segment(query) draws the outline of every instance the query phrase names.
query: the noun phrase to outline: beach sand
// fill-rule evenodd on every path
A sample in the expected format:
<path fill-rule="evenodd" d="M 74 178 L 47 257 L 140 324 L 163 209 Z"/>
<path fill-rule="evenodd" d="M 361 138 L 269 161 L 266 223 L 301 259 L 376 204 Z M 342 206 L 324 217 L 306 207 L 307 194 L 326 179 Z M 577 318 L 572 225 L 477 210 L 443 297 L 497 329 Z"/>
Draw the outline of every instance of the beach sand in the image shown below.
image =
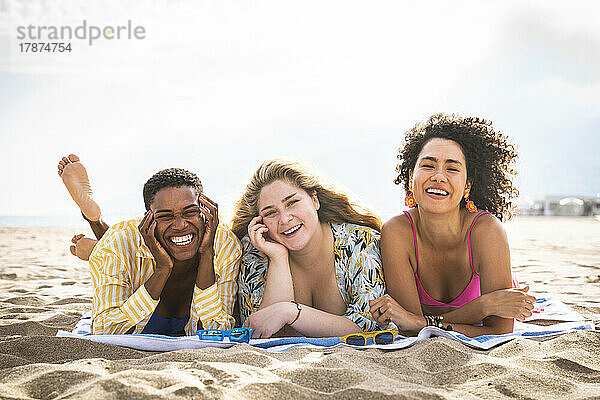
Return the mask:
<path fill-rule="evenodd" d="M 71 338 L 55 338 L 57 330 L 72 330 L 82 312 L 91 308 L 91 286 L 87 264 L 74 258 L 68 251 L 68 242 L 76 231 L 72 228 L 0 228 L 0 399 L 109 398 L 276 398 L 301 399 L 334 398 L 521 398 L 561 399 L 600 398 L 600 331 L 575 332 L 544 340 L 518 339 L 488 351 L 473 350 L 457 342 L 441 338 L 427 339 L 407 349 L 393 351 L 340 349 L 326 350 L 295 349 L 277 354 L 242 345 L 227 349 L 212 348 L 161 353 L 150 353 Z M 600 221 L 593 218 L 517 217 L 506 225 L 512 252 L 513 270 L 521 284 L 529 284 L 535 294 L 558 298 L 600 326 Z"/>

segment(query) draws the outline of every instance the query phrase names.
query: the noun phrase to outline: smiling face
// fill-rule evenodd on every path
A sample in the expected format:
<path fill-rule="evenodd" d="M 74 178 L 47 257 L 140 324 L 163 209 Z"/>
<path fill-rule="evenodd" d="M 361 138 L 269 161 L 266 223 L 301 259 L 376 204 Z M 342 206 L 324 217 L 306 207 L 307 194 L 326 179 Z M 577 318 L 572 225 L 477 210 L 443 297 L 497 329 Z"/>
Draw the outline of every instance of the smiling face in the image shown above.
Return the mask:
<path fill-rule="evenodd" d="M 411 185 L 414 196 L 419 208 L 425 211 L 436 213 L 443 213 L 459 207 L 461 200 L 469 186 L 467 179 L 466 161 L 461 147 L 455 141 L 438 138 L 434 138 L 427 142 L 419 155 L 411 177 Z"/>
<path fill-rule="evenodd" d="M 319 227 L 319 221 L 317 211 L 320 205 L 316 195 L 309 195 L 306 191 L 284 181 L 278 180 L 262 187 L 258 203 L 259 214 L 262 218 L 263 223 L 267 226 L 269 238 L 283 245 L 290 250 L 295 251 L 303 249 L 308 243 Z"/>
<path fill-rule="evenodd" d="M 205 227 L 198 201 L 196 191 L 190 187 L 166 187 L 157 192 L 150 206 L 156 221 L 155 237 L 171 257 L 179 261 L 186 261 L 195 257 L 204 233 Z"/>

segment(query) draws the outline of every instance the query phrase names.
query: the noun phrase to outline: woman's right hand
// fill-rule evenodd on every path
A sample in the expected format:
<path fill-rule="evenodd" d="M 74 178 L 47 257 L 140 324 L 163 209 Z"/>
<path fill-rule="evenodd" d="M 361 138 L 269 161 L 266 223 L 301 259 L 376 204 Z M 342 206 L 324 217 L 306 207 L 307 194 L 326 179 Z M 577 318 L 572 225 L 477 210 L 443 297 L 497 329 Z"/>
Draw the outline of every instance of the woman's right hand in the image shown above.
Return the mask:
<path fill-rule="evenodd" d="M 535 304 L 536 298 L 528 293 L 529 285 L 524 288 L 520 288 L 502 289 L 482 295 L 481 299 L 485 316 L 493 315 L 504 318 L 513 318 L 521 322 L 532 315 L 532 310 Z"/>
<path fill-rule="evenodd" d="M 392 322 L 402 331 L 418 331 L 426 325 L 424 318 L 408 311 L 395 301 L 388 293 L 375 299 L 369 300 L 370 312 L 376 322 L 381 326 L 385 326 Z"/>
<path fill-rule="evenodd" d="M 161 244 L 159 243 L 154 234 L 157 222 L 154 218 L 152 211 L 148 210 L 139 225 L 138 228 L 146 245 L 149 249 L 156 262 L 156 268 L 164 270 L 171 271 L 173 267 L 173 261 Z"/>
<path fill-rule="evenodd" d="M 253 218 L 248 226 L 248 234 L 253 246 L 268 256 L 272 260 L 276 258 L 288 258 L 288 251 L 286 247 L 281 244 L 276 242 L 269 238 L 265 237 L 268 231 L 268 229 L 266 225 L 262 223 L 262 216 L 258 216 Z"/>

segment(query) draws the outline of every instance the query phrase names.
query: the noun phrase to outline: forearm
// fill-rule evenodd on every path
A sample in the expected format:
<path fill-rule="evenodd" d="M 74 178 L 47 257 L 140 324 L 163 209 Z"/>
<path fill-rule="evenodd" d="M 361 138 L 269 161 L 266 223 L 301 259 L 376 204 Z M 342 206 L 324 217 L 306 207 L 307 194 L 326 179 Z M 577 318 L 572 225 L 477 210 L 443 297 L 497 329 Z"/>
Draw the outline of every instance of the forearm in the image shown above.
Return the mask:
<path fill-rule="evenodd" d="M 446 313 L 442 314 L 445 322 L 457 324 L 472 324 L 480 322 L 487 316 L 485 309 L 484 301 L 481 296 L 466 304 Z"/>
<path fill-rule="evenodd" d="M 287 257 L 270 260 L 264 292 L 259 309 L 261 309 L 278 302 L 282 302 L 294 300 L 294 291 L 292 278 Z"/>
<path fill-rule="evenodd" d="M 497 289 L 480 296 L 463 306 L 449 312 L 443 314 L 444 320 L 451 323 L 464 324 L 473 324 L 485 320 L 489 321 L 502 320 L 512 320 L 512 318 L 524 318 L 531 315 L 531 310 L 536 297 L 526 294 L 527 289 L 523 290 L 505 289 Z M 501 325 L 509 326 L 505 323 Z"/>
<path fill-rule="evenodd" d="M 310 337 L 318 337 L 341 336 L 348 334 L 362 332 L 359 326 L 346 317 L 332 314 L 301 304 L 300 306 L 302 309 L 298 318 L 291 326 L 295 330 L 305 336 Z M 290 303 L 293 308 L 293 314 L 295 319 L 298 311 L 294 303 Z"/>
<path fill-rule="evenodd" d="M 476 326 L 468 323 L 452 322 L 444 316 L 442 323 L 443 328 L 447 329 L 450 324 L 452 331 L 458 332 L 470 337 L 474 337 L 484 335 L 498 335 L 513 332 L 513 320 L 491 316 L 483 319 L 484 323 L 483 326 Z M 410 315 L 410 321 L 392 321 L 400 328 L 398 329 L 407 334 L 416 334 L 423 328 L 427 326 L 426 319 L 422 316 Z M 460 314 L 456 312 L 455 316 Z"/>
<path fill-rule="evenodd" d="M 158 300 L 152 298 L 145 287 L 146 286 L 142 286 L 132 293 L 128 295 L 120 285 L 108 286 L 102 285 L 95 288 L 94 300 L 92 310 L 92 333 L 97 334 L 120 334 L 127 333 L 133 329 L 144 320 L 150 317 L 158 304 Z M 116 299 L 105 295 L 107 292 L 116 294 Z"/>
<path fill-rule="evenodd" d="M 200 257 L 197 273 L 196 280 L 196 286 L 203 290 L 207 289 L 215 283 L 214 260 L 214 255 L 212 251 L 203 253 Z"/>
<path fill-rule="evenodd" d="M 92 315 L 91 333 L 96 335 L 107 334 L 119 334 L 134 333 L 136 325 L 133 322 L 126 318 L 120 309 L 114 309 L 112 310 L 106 310 L 102 313 Z"/>
<path fill-rule="evenodd" d="M 150 277 L 144 284 L 147 291 L 154 300 L 158 300 L 167 281 L 170 275 L 170 269 L 157 267 L 156 268 L 153 273 Z"/>
<path fill-rule="evenodd" d="M 238 290 L 238 276 L 240 268 L 241 249 L 237 247 L 232 249 L 227 257 L 219 256 L 215 257 L 222 263 L 216 265 L 212 264 L 213 278 L 216 282 L 205 290 L 201 290 L 198 286 L 195 287 L 192 305 L 192 309 L 190 313 L 193 322 L 195 315 L 198 318 L 197 329 L 220 329 L 225 330 L 233 328 L 235 324 L 235 319 L 234 315 L 239 315 L 239 311 L 234 311 L 234 307 Z"/>
<path fill-rule="evenodd" d="M 194 293 L 191 305 L 190 314 L 193 324 L 195 324 L 196 330 L 209 329 L 223 329 L 218 321 L 213 321 L 219 318 L 222 313 L 220 301 L 214 301 L 214 298 L 218 296 L 220 288 L 215 284 L 214 259 L 214 254 L 211 250 L 201 254 L 200 257 L 196 275 Z"/>
<path fill-rule="evenodd" d="M 237 282 L 234 280 L 223 282 L 219 281 L 205 290 L 195 287 L 191 306 L 190 315 L 192 322 L 196 321 L 197 329 L 218 329 L 225 330 L 233 328 L 235 321 L 233 314 L 233 308 L 235 300 L 235 293 L 237 290 Z"/>
<path fill-rule="evenodd" d="M 468 324 L 449 324 L 452 326 L 452 330 L 463 334 L 470 337 L 474 337 L 484 335 L 500 335 L 513 332 L 514 324 L 514 320 L 492 316 L 484 318 L 484 322 L 483 326 L 476 326 Z M 447 322 L 444 318 L 444 326 L 447 326 Z"/>

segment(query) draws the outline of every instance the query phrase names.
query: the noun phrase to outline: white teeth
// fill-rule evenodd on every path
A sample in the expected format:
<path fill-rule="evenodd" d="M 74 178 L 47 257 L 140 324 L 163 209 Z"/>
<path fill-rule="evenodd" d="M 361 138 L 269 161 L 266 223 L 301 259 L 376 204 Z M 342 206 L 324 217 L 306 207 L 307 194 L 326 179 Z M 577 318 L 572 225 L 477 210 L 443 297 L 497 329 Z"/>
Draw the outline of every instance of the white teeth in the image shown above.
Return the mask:
<path fill-rule="evenodd" d="M 286 231 L 282 232 L 284 235 L 288 235 L 297 231 L 301 226 L 301 224 L 298 225 Z"/>
<path fill-rule="evenodd" d="M 427 193 L 431 193 L 441 195 L 447 195 L 449 194 L 445 191 L 440 189 L 438 189 L 431 188 L 426 190 Z"/>
<path fill-rule="evenodd" d="M 187 235 L 176 237 L 171 237 L 170 239 L 175 245 L 179 246 L 183 246 L 188 244 L 191 243 L 191 242 L 193 238 L 193 234 L 187 234 Z"/>

